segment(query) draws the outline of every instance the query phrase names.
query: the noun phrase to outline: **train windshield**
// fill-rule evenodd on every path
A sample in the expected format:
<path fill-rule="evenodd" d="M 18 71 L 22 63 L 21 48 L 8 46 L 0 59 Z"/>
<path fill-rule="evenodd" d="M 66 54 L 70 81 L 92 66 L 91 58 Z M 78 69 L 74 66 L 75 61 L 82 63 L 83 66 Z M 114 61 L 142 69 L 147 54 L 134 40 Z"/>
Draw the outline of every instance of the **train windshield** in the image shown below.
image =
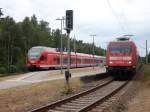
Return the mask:
<path fill-rule="evenodd" d="M 113 45 L 110 47 L 110 51 L 113 53 L 128 53 L 132 50 L 131 49 L 130 45 Z"/>
<path fill-rule="evenodd" d="M 28 57 L 29 56 L 31 60 L 35 60 L 38 56 L 40 52 L 41 52 L 43 48 L 31 48 L 28 53 Z"/>

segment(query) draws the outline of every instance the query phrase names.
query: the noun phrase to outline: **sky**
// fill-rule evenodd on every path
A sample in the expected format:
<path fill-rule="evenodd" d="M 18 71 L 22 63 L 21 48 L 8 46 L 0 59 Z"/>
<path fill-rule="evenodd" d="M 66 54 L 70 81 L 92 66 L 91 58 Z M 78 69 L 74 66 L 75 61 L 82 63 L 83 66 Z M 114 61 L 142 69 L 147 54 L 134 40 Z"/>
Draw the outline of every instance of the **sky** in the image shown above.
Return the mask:
<path fill-rule="evenodd" d="M 148 40 L 148 48 L 150 48 L 150 31 L 149 33 L 150 25 L 150 10 L 149 3 L 150 5 L 150 0 L 9 0 L 9 2 L 5 0 L 0 0 L 0 6 L 3 10 L 4 16 L 9 16 L 13 17 L 16 21 L 21 21 L 27 16 L 31 17 L 34 13 L 36 15 L 39 21 L 42 20 L 49 22 L 49 26 L 53 29 L 61 28 L 60 27 L 60 21 L 55 20 L 64 16 L 65 16 L 65 11 L 68 10 L 73 10 L 74 12 L 74 27 L 72 32 L 71 33 L 71 37 L 74 37 L 79 40 L 83 40 L 83 42 L 87 42 L 92 43 L 92 37 L 89 35 L 95 34 L 95 42 L 96 46 L 100 46 L 105 49 L 109 41 L 113 40 L 117 37 L 119 37 L 125 34 L 133 34 L 132 40 L 137 44 L 139 51 L 139 52 L 141 56 L 145 56 L 145 41 Z M 62 32 L 65 33 L 65 31 Z"/>

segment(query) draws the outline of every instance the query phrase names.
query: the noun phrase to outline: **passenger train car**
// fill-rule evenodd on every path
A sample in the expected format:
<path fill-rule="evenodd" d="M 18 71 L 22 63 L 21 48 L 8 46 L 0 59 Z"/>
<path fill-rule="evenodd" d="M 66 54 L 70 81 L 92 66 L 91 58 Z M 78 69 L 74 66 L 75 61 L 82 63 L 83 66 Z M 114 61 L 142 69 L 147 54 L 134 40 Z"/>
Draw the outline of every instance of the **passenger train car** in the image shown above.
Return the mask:
<path fill-rule="evenodd" d="M 28 55 L 27 61 L 27 65 L 29 69 L 29 70 L 42 69 L 56 69 L 61 67 L 60 60 L 61 53 L 56 51 L 56 49 L 54 48 L 45 47 L 41 46 L 36 46 L 38 47 L 33 47 L 29 50 Z M 105 63 L 105 57 L 101 56 L 94 55 L 94 58 L 93 55 L 85 54 L 81 53 L 77 53 L 71 52 L 70 62 L 70 66 L 73 68 L 74 67 L 85 67 L 92 66 L 101 65 Z M 63 52 L 62 54 L 62 58 L 63 68 L 67 68 L 68 56 L 67 52 Z"/>
<path fill-rule="evenodd" d="M 106 52 L 106 68 L 107 72 L 113 74 L 111 73 L 125 73 L 130 72 L 135 73 L 138 67 L 139 63 L 139 56 L 136 45 L 133 41 L 129 40 L 131 39 L 126 37 L 120 37 L 122 38 L 118 38 L 117 41 L 113 41 L 108 44 Z M 116 75 L 118 74 L 114 74 Z M 124 74 L 120 74 L 122 75 Z"/>

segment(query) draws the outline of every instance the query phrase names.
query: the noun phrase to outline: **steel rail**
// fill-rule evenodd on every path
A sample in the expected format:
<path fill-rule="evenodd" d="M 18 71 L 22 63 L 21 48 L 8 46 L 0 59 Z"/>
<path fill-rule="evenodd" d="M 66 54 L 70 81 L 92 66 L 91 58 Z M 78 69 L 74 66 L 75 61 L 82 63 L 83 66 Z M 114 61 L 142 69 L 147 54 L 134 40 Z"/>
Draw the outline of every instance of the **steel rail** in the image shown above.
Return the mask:
<path fill-rule="evenodd" d="M 113 79 L 110 80 L 101 84 L 97 86 L 92 88 L 93 89 L 89 89 L 80 93 L 76 94 L 72 96 L 71 97 L 56 101 L 56 102 L 49 104 L 46 105 L 38 108 L 36 109 L 34 109 L 28 112 L 45 112 L 49 110 L 50 109 L 54 108 L 63 104 L 72 100 L 74 100 L 78 98 L 93 92 L 96 91 L 96 90 L 101 88 L 111 83 L 112 81 L 113 83 Z"/>

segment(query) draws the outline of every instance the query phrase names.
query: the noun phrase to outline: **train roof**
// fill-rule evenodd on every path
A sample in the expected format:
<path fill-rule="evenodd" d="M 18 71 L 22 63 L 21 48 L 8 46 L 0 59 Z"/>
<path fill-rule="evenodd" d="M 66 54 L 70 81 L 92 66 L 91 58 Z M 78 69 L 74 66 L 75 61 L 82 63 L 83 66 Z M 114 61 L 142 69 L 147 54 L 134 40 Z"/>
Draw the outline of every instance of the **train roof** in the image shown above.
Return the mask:
<path fill-rule="evenodd" d="M 135 44 L 134 43 L 131 39 L 130 37 L 134 35 L 124 35 L 120 37 L 115 38 L 117 39 L 113 41 L 108 42 L 110 43 L 108 44 L 115 43 L 115 44 L 118 43 L 129 43 L 133 44 L 131 43 Z"/>
<path fill-rule="evenodd" d="M 117 41 L 129 41 L 131 39 L 128 37 L 119 37 L 118 36 Z"/>
<path fill-rule="evenodd" d="M 56 51 L 56 48 L 49 47 L 41 46 L 35 46 L 30 49 L 35 48 L 41 48 L 42 50 L 42 48 L 46 50 L 55 51 Z"/>
<path fill-rule="evenodd" d="M 116 40 L 112 41 L 109 42 L 109 44 L 115 43 L 113 44 L 121 43 L 125 43 L 136 44 L 130 39 L 132 38 L 126 37 L 120 37 L 116 38 Z"/>
<path fill-rule="evenodd" d="M 35 46 L 30 49 L 39 48 L 40 48 L 46 51 L 55 53 L 59 53 L 61 52 L 56 50 L 58 49 L 49 47 L 41 46 Z M 84 57 L 88 56 L 86 57 L 93 57 L 93 55 L 91 54 L 79 53 L 71 52 L 71 55 L 75 55 L 75 54 L 82 57 L 82 56 Z M 102 56 L 94 55 L 95 58 L 105 58 L 105 56 Z M 63 51 L 63 54 L 67 54 L 68 53 Z"/>
<path fill-rule="evenodd" d="M 109 42 L 108 46 L 114 44 L 112 45 L 117 44 L 130 44 L 134 45 L 136 44 L 132 41 L 113 41 Z"/>

